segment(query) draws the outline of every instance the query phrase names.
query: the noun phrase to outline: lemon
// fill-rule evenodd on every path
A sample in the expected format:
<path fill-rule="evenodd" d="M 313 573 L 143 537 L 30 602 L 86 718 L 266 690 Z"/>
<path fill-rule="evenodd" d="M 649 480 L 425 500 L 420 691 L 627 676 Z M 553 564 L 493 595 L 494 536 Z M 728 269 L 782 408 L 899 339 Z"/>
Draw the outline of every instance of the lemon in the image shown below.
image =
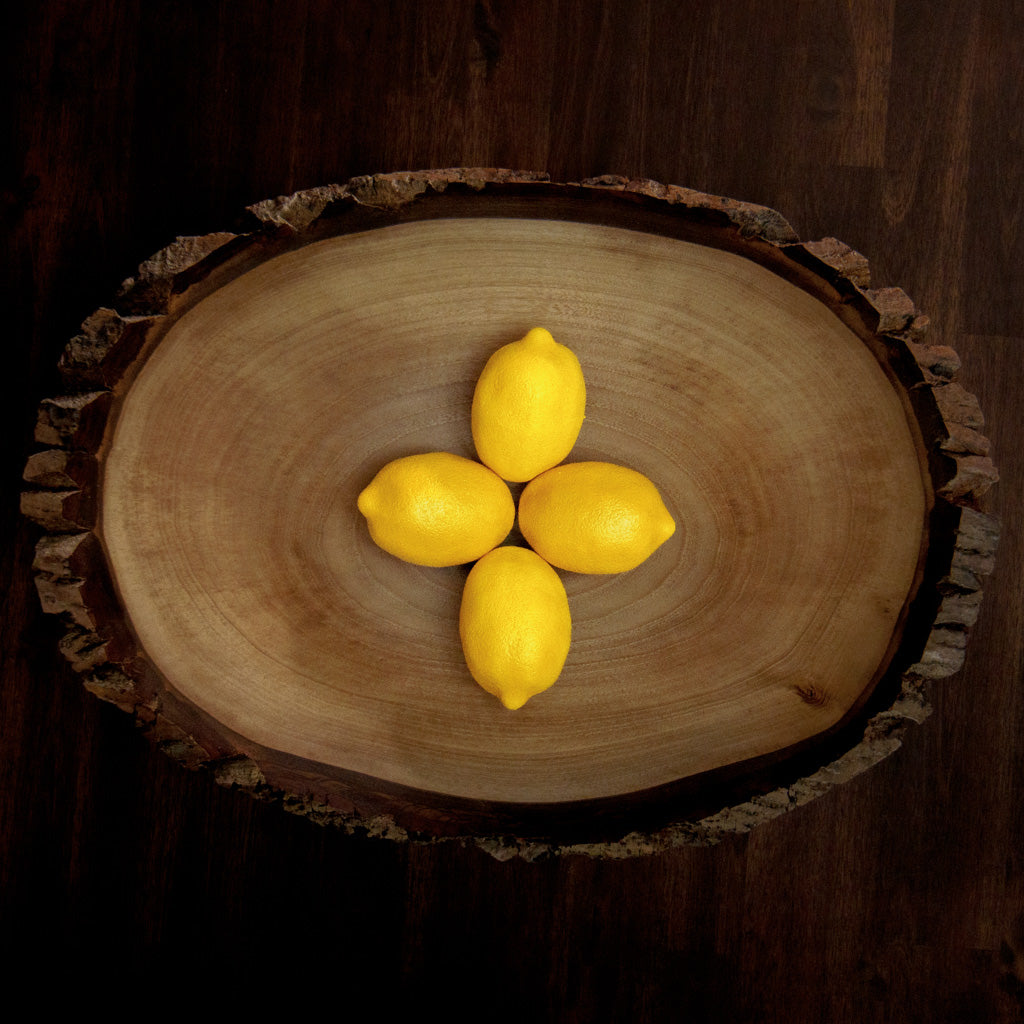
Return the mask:
<path fill-rule="evenodd" d="M 433 452 L 400 458 L 385 465 L 357 498 L 358 508 L 366 518 L 371 538 L 384 550 L 407 562 L 434 567 L 457 565 L 476 560 L 502 542 L 508 534 L 514 521 L 515 507 L 509 488 L 494 472 L 476 461 L 445 452 Z"/>
<path fill-rule="evenodd" d="M 526 486 L 519 500 L 519 527 L 525 539 L 536 552 L 554 566 L 574 572 L 603 574 L 628 571 L 642 563 L 675 532 L 676 525 L 654 484 L 645 475 L 626 467 L 604 462 L 580 462 L 558 466 L 540 475 Z"/>
<path fill-rule="evenodd" d="M 535 553 L 523 547 L 508 546 L 496 548 L 481 558 L 469 573 L 464 588 L 460 612 L 460 634 L 466 663 L 474 679 L 486 691 L 496 696 L 509 709 L 518 709 L 531 697 L 549 688 L 561 673 L 570 646 L 571 620 L 566 592 L 557 573 Z"/>
<path fill-rule="evenodd" d="M 526 481 L 561 462 L 574 446 L 585 416 L 586 388 L 579 360 L 569 348 L 556 342 L 547 329 L 533 328 L 521 339 L 503 346 L 491 355 L 477 381 L 471 411 L 472 432 L 479 459 L 505 480 L 516 482 Z"/>

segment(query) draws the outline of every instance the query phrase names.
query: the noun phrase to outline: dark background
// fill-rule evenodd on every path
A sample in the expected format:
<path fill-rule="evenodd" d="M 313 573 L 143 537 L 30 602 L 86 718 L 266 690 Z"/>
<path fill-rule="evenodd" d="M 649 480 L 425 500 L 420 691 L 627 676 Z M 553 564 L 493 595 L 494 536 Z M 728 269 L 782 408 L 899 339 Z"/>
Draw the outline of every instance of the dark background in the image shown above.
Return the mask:
<path fill-rule="evenodd" d="M 136 968 L 167 964 L 255 989 L 295 979 L 352 999 L 356 993 L 496 1018 L 506 1008 L 538 1021 L 1002 1022 L 1020 1020 L 1024 991 L 1024 690 L 1022 684 L 1022 450 L 1024 29 L 1015 0 L 700 0 L 696 3 L 445 0 L 430 2 L 50 2 L 15 4 L 1 14 L 3 286 L 4 389 L 2 690 L 0 694 L 0 942 L 7 967 L 32 959 L 95 971 L 96 982 L 167 979 Z M 123 713 L 88 696 L 56 650 L 61 626 L 40 613 L 29 569 L 38 529 L 17 516 L 17 490 L 39 399 L 59 393 L 55 364 L 66 339 L 143 259 L 179 235 L 230 229 L 249 202 L 370 172 L 461 165 L 542 169 L 561 181 L 605 173 L 647 177 L 779 208 L 805 240 L 834 235 L 871 258 L 875 285 L 901 285 L 933 320 L 932 342 L 954 345 L 963 358 L 962 382 L 980 398 L 1003 479 L 992 498 L 1005 535 L 963 672 L 935 688 L 933 716 L 878 768 L 746 836 L 634 860 L 496 861 L 472 847 L 409 847 L 323 829 L 192 774 L 152 750 Z"/>

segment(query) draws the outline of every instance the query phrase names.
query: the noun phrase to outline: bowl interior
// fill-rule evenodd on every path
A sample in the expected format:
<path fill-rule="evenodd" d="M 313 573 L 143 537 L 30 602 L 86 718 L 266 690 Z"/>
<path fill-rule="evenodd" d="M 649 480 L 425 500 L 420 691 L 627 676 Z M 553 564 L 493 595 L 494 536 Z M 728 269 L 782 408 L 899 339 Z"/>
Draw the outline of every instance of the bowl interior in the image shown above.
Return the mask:
<path fill-rule="evenodd" d="M 141 646 L 177 692 L 239 735 L 286 754 L 421 790 L 475 799 L 540 803 L 601 798 L 647 789 L 769 753 L 818 735 L 838 722 L 877 680 L 919 564 L 926 501 L 917 448 L 897 391 L 863 342 L 822 303 L 757 263 L 715 248 L 626 228 L 566 221 L 475 217 L 417 221 L 315 242 L 273 258 L 212 292 L 177 320 L 143 366 L 122 403 L 104 463 L 101 529 L 115 583 Z M 511 713 L 473 682 L 463 662 L 456 621 L 466 567 L 429 570 L 401 562 L 375 547 L 355 506 L 358 493 L 385 463 L 404 454 L 442 450 L 474 457 L 468 414 L 475 381 L 491 351 L 541 325 L 579 355 L 588 387 L 587 419 L 569 461 L 604 460 L 639 469 L 655 483 L 678 524 L 676 535 L 635 571 L 615 576 L 563 575 L 573 617 L 573 641 L 563 674 L 553 688 Z"/>

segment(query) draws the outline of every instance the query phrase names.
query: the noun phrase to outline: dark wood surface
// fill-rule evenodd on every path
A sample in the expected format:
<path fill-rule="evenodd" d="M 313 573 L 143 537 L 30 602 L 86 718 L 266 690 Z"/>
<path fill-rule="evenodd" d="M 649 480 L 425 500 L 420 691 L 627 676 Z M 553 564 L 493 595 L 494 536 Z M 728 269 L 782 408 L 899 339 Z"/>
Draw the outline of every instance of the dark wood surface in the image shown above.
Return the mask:
<path fill-rule="evenodd" d="M 94 2 L 19 4 L 2 15 L 4 122 L 2 271 L 5 329 L 2 684 L 0 696 L 0 942 L 9 964 L 35 958 L 110 971 L 175 963 L 258 989 L 298 972 L 332 991 L 500 1015 L 503 1007 L 554 1021 L 1011 1022 L 1024 1005 L 1024 715 L 1021 530 L 1014 519 L 1024 500 L 1022 142 L 1024 28 L 1013 0 L 630 3 L 455 2 Z M 834 235 L 870 257 L 875 285 L 901 285 L 933 319 L 932 340 L 960 351 L 963 383 L 980 398 L 1001 476 L 991 507 L 1005 522 L 998 561 L 962 673 L 934 688 L 932 716 L 880 767 L 743 837 L 633 860 L 495 860 L 475 848 L 406 846 L 321 828 L 184 770 L 149 747 L 122 713 L 88 695 L 56 650 L 61 627 L 40 613 L 29 569 L 38 529 L 18 518 L 16 496 L 39 399 L 57 392 L 56 362 L 66 339 L 142 260 L 177 236 L 229 229 L 248 202 L 373 171 L 459 165 L 541 168 L 560 181 L 607 173 L 648 177 L 776 207 L 806 239 Z"/>

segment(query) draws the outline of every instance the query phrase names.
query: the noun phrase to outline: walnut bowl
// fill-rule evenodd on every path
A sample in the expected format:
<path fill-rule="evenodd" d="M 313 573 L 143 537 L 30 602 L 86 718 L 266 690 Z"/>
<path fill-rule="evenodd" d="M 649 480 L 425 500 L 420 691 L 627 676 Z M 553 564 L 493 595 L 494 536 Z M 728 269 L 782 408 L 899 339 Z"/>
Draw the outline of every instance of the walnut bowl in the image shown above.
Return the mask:
<path fill-rule="evenodd" d="M 926 716 L 926 682 L 958 671 L 998 536 L 982 498 L 996 478 L 976 401 L 956 381 L 956 353 L 924 342 L 927 320 L 899 288 L 871 289 L 866 259 L 834 239 L 804 244 L 774 210 L 650 182 L 608 178 L 558 185 L 541 174 L 465 169 L 366 177 L 253 205 L 235 231 L 178 240 L 142 265 L 111 306 L 90 315 L 61 360 L 66 394 L 42 403 L 23 510 L 45 528 L 34 563 L 42 603 L 70 626 L 61 646 L 92 692 L 129 710 L 165 752 L 230 784 L 319 820 L 398 839 L 473 841 L 499 856 L 573 852 L 620 857 L 745 830 L 846 780 L 898 747 L 905 724 Z M 587 419 L 571 457 L 628 464 L 655 482 L 681 528 L 647 563 L 618 577 L 563 574 L 574 622 L 569 660 L 555 687 L 510 713 L 473 683 L 462 657 L 456 619 L 467 566 L 429 570 L 397 561 L 371 542 L 355 498 L 383 464 L 404 454 L 444 450 L 474 458 L 468 413 L 475 381 L 491 351 L 541 325 L 578 354 L 588 385 Z"/>

